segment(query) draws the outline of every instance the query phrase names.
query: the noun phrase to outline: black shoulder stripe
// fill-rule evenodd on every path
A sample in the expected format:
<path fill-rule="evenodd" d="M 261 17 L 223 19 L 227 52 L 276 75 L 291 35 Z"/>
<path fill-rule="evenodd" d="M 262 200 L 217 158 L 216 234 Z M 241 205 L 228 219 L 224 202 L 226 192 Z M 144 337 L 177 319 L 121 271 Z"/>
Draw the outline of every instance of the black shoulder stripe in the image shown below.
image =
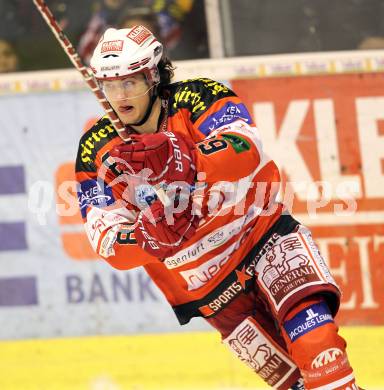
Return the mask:
<path fill-rule="evenodd" d="M 97 152 L 112 139 L 118 135 L 114 128 L 111 124 L 108 118 L 103 117 L 90 129 L 81 137 L 79 144 L 76 162 L 76 171 L 94 171 L 95 169 L 94 162 Z"/>
<path fill-rule="evenodd" d="M 169 104 L 170 110 L 170 116 L 174 115 L 180 108 L 187 108 L 191 113 L 191 119 L 193 123 L 212 105 L 217 101 L 225 97 L 236 96 L 234 92 L 224 85 L 216 81 L 205 78 L 199 78 L 184 81 L 170 85 L 171 92 L 171 96 Z"/>

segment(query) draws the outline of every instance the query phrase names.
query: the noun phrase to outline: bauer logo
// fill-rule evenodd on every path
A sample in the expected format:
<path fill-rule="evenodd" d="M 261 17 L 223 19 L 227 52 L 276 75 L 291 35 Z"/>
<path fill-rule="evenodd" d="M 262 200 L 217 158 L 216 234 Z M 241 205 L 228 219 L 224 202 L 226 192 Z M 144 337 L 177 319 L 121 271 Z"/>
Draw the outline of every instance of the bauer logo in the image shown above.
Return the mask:
<path fill-rule="evenodd" d="M 139 25 L 132 28 L 132 30 L 128 33 L 127 37 L 139 45 L 140 45 L 145 41 L 152 35 L 150 31 L 143 26 Z"/>
<path fill-rule="evenodd" d="M 124 42 L 121 40 L 115 40 L 113 41 L 107 41 L 103 43 L 101 49 L 101 53 L 110 52 L 122 51 Z"/>
<path fill-rule="evenodd" d="M 284 327 L 291 340 L 294 341 L 305 334 L 320 326 L 333 322 L 333 318 L 326 304 L 324 302 L 319 304 L 312 305 L 307 309 L 303 310 L 290 320 L 284 322 Z"/>
<path fill-rule="evenodd" d="M 105 71 L 118 70 L 120 69 L 120 66 L 118 65 L 114 65 L 116 66 L 103 66 L 101 67 L 101 71 Z"/>

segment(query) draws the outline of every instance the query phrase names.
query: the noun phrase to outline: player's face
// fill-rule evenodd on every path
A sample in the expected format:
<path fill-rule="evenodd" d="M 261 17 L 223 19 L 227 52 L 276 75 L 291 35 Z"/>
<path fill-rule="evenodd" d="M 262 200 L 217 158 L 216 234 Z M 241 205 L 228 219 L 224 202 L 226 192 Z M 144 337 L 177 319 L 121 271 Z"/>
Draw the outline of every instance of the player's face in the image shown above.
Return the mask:
<path fill-rule="evenodd" d="M 151 88 L 144 75 L 145 74 L 137 74 L 117 80 L 103 81 L 101 86 L 104 93 L 110 104 L 124 124 L 133 124 L 139 122 L 145 114 L 150 101 L 150 93 Z"/>

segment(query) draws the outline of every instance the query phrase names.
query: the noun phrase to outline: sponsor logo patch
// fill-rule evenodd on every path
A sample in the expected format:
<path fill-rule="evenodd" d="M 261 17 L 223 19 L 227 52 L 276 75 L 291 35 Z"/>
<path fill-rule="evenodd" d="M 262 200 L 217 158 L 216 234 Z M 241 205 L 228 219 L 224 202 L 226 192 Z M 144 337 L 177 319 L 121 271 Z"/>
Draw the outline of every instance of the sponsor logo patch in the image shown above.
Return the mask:
<path fill-rule="evenodd" d="M 241 137 L 240 136 L 226 133 L 222 135 L 223 138 L 229 142 L 235 151 L 237 153 L 241 153 L 250 149 L 250 145 L 248 141 Z"/>
<path fill-rule="evenodd" d="M 320 304 L 315 304 L 301 311 L 295 316 L 290 320 L 284 322 L 284 327 L 291 340 L 294 341 L 300 337 L 316 328 L 325 324 L 333 322 L 333 318 L 326 304 L 324 303 L 318 303 Z"/>
<path fill-rule="evenodd" d="M 280 308 L 285 300 L 295 292 L 312 284 L 318 284 L 323 282 L 321 275 L 316 270 L 315 265 L 308 252 L 297 233 L 293 233 L 281 238 L 261 259 L 258 265 L 258 280 L 265 290 L 274 304 L 276 312 Z"/>
<path fill-rule="evenodd" d="M 155 201 L 159 198 L 157 196 L 152 186 L 147 184 L 142 184 L 144 185 L 138 185 L 135 189 L 135 197 L 136 205 L 141 209 L 147 208 L 149 206 Z"/>
<path fill-rule="evenodd" d="M 241 232 L 245 225 L 254 219 L 259 215 L 257 207 L 252 206 L 248 209 L 247 214 L 227 224 L 220 228 L 215 230 L 209 235 L 204 237 L 192 245 L 178 252 L 175 256 L 166 258 L 164 263 L 168 269 L 172 269 L 194 261 L 198 259 L 206 253 L 225 244 L 229 240 Z"/>
<path fill-rule="evenodd" d="M 248 265 L 234 270 L 233 273 L 235 281 L 231 283 L 228 287 L 215 297 L 207 304 L 199 307 L 199 311 L 203 316 L 208 317 L 219 311 L 223 308 L 238 295 L 247 288 L 251 284 L 255 282 L 251 279 L 257 274 L 257 265 L 260 259 L 274 244 L 281 236 L 275 232 L 264 245 L 256 257 L 252 259 Z"/>
<path fill-rule="evenodd" d="M 222 253 L 216 256 L 210 260 L 196 268 L 189 270 L 180 272 L 181 276 L 185 279 L 188 285 L 188 290 L 194 290 L 204 285 L 216 275 L 224 266 L 229 260 L 236 247 L 236 243 L 234 243 Z"/>
<path fill-rule="evenodd" d="M 271 386 L 277 388 L 284 383 L 295 369 L 294 364 L 290 361 L 288 357 L 281 352 L 265 337 L 261 331 L 252 320 L 247 319 L 240 324 L 224 342 L 230 347 L 237 356 L 267 382 Z"/>
<path fill-rule="evenodd" d="M 83 142 L 80 144 L 81 162 L 90 164 L 94 162 L 94 157 L 97 151 L 108 142 L 112 138 L 110 137 L 116 133 L 113 127 L 107 124 L 104 128 L 93 130 L 88 137 L 82 140 Z"/>
<path fill-rule="evenodd" d="M 229 124 L 237 120 L 241 120 L 247 123 L 252 123 L 252 119 L 251 119 L 248 111 L 244 104 L 227 103 L 226 105 L 212 115 L 209 115 L 199 127 L 199 130 L 206 135 L 207 135 L 216 129 Z"/>
<path fill-rule="evenodd" d="M 112 188 L 106 186 L 102 186 L 98 181 L 94 180 L 87 180 L 80 183 L 78 193 L 79 204 L 81 213 L 83 218 L 87 217 L 86 216 L 86 210 L 88 205 L 91 205 L 99 207 L 105 207 L 110 205 L 114 203 L 114 198 L 112 192 Z"/>
<path fill-rule="evenodd" d="M 133 41 L 137 44 L 140 45 L 144 42 L 152 35 L 150 31 L 143 26 L 136 26 L 132 28 L 132 29 L 127 36 L 127 37 Z"/>
<path fill-rule="evenodd" d="M 304 369 L 301 373 L 305 382 L 309 383 L 317 381 L 321 378 L 331 376 L 337 373 L 346 373 L 352 371 L 346 353 L 343 353 L 340 349 L 334 348 L 330 348 L 317 356 L 321 358 L 316 363 L 316 367 L 312 365 L 311 369 L 306 370 Z M 350 373 L 339 379 L 329 384 L 329 389 L 342 388 L 348 390 L 357 390 L 359 389 L 355 383 L 355 379 L 353 373 Z M 325 360 L 328 362 L 324 364 Z"/>
<path fill-rule="evenodd" d="M 110 52 L 122 51 L 124 42 L 121 40 L 114 40 L 112 41 L 107 41 L 103 43 L 101 49 L 101 53 Z"/>
<path fill-rule="evenodd" d="M 212 244 L 213 247 L 217 245 L 218 247 L 222 242 L 224 237 L 224 233 L 223 231 L 219 231 L 213 234 L 208 238 L 208 242 Z"/>
<path fill-rule="evenodd" d="M 220 294 L 209 303 L 206 305 L 199 307 L 199 311 L 201 312 L 203 316 L 208 317 L 213 314 L 219 311 L 229 303 L 235 297 L 241 292 L 243 291 L 241 284 L 237 280 L 232 283 Z"/>
<path fill-rule="evenodd" d="M 117 233 L 119 229 L 119 225 L 117 225 L 117 226 L 111 229 L 107 232 L 105 236 L 102 240 L 100 245 L 99 254 L 104 257 L 107 258 L 111 256 L 115 255 L 114 245 L 115 241 L 116 243 Z"/>
<path fill-rule="evenodd" d="M 197 113 L 195 112 L 203 111 L 207 108 L 206 104 L 202 98 L 201 93 L 193 91 L 187 84 L 182 90 L 175 93 L 174 98 L 173 108 L 176 109 L 180 106 L 181 107 L 186 107 L 190 106 L 192 113 Z"/>
<path fill-rule="evenodd" d="M 336 285 L 336 283 L 323 257 L 322 257 L 316 244 L 314 241 L 310 232 L 306 227 L 302 226 L 301 225 L 298 232 L 302 234 L 317 264 L 323 275 L 329 283 Z"/>
<path fill-rule="evenodd" d="M 312 362 L 311 367 L 314 369 L 322 367 L 326 365 L 335 361 L 338 357 L 343 355 L 343 353 L 340 349 L 336 348 L 330 348 L 326 350 L 317 355 L 315 359 Z"/>

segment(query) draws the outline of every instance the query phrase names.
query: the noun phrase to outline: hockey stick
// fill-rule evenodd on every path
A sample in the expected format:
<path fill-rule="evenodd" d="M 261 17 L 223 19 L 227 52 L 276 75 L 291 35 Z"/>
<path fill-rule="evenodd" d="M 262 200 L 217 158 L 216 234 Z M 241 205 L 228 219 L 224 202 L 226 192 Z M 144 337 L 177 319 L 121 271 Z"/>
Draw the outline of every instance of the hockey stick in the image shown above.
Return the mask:
<path fill-rule="evenodd" d="M 36 7 L 41 14 L 55 36 L 63 48 L 65 52 L 75 67 L 81 74 L 103 108 L 111 122 L 121 138 L 125 141 L 129 141 L 130 138 L 124 126 L 106 99 L 92 74 L 90 74 L 88 70 L 81 61 L 80 57 L 71 43 L 61 28 L 50 10 L 44 0 L 33 0 Z"/>
<path fill-rule="evenodd" d="M 84 80 L 92 91 L 101 105 L 112 124 L 123 141 L 127 142 L 131 140 L 123 124 L 105 97 L 93 75 L 89 73 L 88 69 L 86 68 L 76 50 L 67 37 L 61 28 L 50 10 L 44 0 L 33 0 L 33 2 L 47 24 L 63 48 L 65 52 L 75 67 L 81 74 Z M 165 206 L 171 204 L 165 193 L 164 189 L 160 187 L 153 187 L 159 199 L 163 204 Z"/>

